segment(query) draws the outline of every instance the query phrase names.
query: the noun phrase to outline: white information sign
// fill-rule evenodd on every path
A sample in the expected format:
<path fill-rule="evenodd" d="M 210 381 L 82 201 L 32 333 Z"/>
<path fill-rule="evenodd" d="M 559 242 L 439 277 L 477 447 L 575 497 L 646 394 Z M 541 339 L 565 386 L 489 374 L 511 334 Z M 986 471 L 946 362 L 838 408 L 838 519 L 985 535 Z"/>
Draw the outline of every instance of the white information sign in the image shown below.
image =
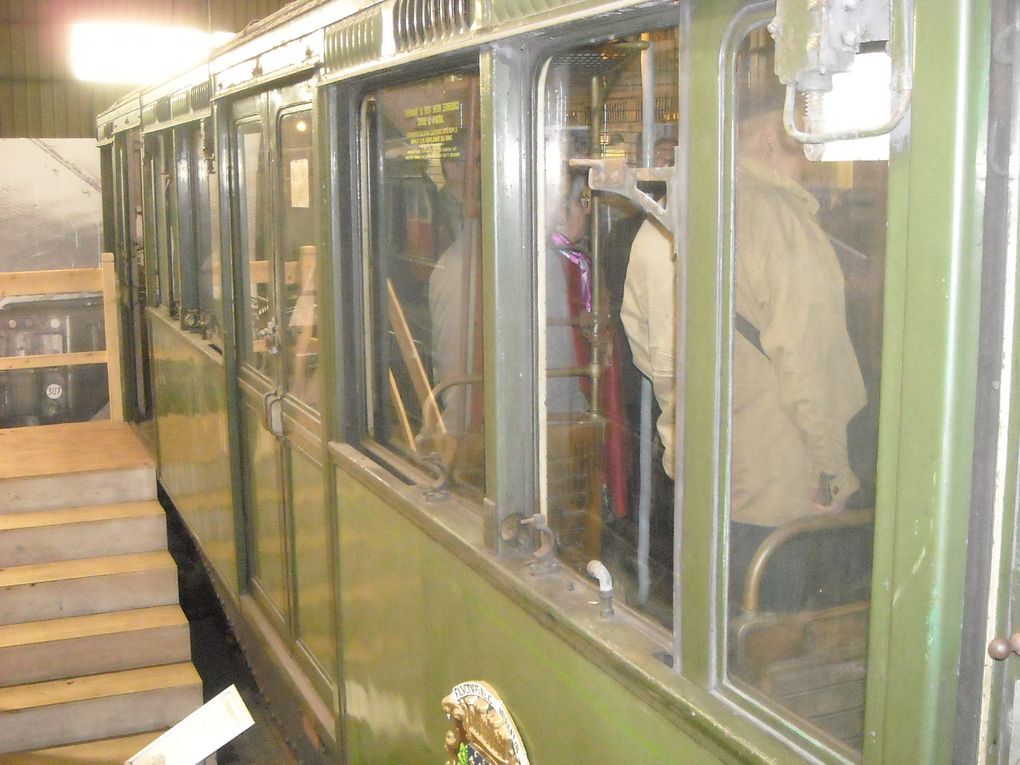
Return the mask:
<path fill-rule="evenodd" d="M 254 724 L 253 720 L 235 686 L 232 685 L 126 761 L 124 765 L 196 765 Z"/>
<path fill-rule="evenodd" d="M 308 208 L 310 204 L 310 188 L 308 159 L 303 158 L 290 161 L 291 208 Z"/>

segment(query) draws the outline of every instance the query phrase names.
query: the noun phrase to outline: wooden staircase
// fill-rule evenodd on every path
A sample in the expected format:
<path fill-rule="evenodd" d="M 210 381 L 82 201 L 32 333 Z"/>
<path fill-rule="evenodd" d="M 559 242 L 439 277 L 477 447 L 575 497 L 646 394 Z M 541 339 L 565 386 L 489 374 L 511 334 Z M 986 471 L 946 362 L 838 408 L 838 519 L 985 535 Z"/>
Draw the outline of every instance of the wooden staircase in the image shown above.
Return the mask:
<path fill-rule="evenodd" d="M 178 605 L 177 570 L 167 550 L 165 514 L 157 501 L 154 462 L 129 426 L 120 422 L 106 421 L 0 430 L 0 761 L 6 765 L 32 765 L 46 763 L 119 763 L 202 704 L 202 683 L 191 662 L 188 623 Z"/>

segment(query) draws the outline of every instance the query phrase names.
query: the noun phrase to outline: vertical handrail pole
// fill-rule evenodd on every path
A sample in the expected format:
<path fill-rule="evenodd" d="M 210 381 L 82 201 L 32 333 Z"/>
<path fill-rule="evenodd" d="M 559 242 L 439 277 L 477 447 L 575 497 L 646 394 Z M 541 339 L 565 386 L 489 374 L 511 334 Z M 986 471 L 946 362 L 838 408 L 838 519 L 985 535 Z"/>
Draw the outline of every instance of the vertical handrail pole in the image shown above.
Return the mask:
<path fill-rule="evenodd" d="M 102 253 L 101 260 L 103 295 L 103 306 L 107 360 L 110 419 L 114 421 L 124 421 L 122 376 L 121 362 L 119 310 L 117 294 L 117 279 L 113 253 Z"/>

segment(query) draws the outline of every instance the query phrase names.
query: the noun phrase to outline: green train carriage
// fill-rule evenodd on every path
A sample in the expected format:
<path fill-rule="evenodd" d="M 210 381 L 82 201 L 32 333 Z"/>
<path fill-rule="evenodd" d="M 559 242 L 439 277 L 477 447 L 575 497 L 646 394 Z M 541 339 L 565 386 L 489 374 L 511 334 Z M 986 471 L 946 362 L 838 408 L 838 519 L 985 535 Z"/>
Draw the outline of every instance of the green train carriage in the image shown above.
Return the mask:
<path fill-rule="evenodd" d="M 160 481 L 194 537 L 240 640 L 270 698 L 313 762 L 438 762 L 472 756 L 494 762 L 1011 762 L 1015 672 L 1010 636 L 1017 448 L 1014 379 L 1018 135 L 1014 7 L 1009 3 L 741 3 L 611 2 L 541 3 L 399 0 L 384 3 L 296 2 L 248 29 L 195 69 L 126 97 L 97 120 L 104 172 L 104 239 L 119 263 L 128 409 L 158 455 Z M 841 106 L 851 121 L 832 127 Z"/>

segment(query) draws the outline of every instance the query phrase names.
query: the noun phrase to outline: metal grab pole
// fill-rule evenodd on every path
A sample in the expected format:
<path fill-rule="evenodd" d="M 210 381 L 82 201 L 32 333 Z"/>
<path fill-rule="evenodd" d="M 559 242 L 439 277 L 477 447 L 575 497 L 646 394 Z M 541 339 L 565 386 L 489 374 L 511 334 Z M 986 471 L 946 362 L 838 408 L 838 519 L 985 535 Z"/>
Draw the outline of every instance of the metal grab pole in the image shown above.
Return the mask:
<path fill-rule="evenodd" d="M 651 451 L 652 425 L 651 410 L 652 386 L 650 380 L 643 376 L 641 385 L 640 420 L 638 534 L 638 600 L 643 604 L 648 601 L 650 589 L 649 555 L 650 551 L 651 481 Z M 648 47 L 641 52 L 642 114 L 642 166 L 651 167 L 653 163 L 655 122 L 654 105 L 654 44 L 648 40 Z"/>

